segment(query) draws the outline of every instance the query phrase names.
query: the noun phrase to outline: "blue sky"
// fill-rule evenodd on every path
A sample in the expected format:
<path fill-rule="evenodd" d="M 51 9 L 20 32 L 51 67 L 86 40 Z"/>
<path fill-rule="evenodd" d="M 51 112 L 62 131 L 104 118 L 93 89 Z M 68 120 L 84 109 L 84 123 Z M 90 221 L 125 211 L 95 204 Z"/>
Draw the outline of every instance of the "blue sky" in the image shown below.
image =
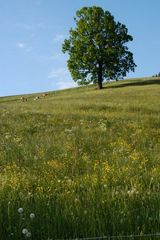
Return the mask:
<path fill-rule="evenodd" d="M 90 6 L 94 5 L 99 6 L 106 10 L 108 10 L 114 15 L 115 19 L 126 25 L 130 33 L 134 38 L 133 42 L 129 43 L 129 49 L 133 52 L 135 62 L 137 65 L 136 72 L 127 74 L 127 77 L 135 77 L 152 76 L 160 71 L 160 33 L 159 29 L 160 19 L 160 0 L 71 0 L 0 0 L 0 79 L 0 96 L 39 92 L 68 88 L 75 85 L 67 69 L 67 56 L 61 52 L 61 46 L 64 39 L 68 37 L 69 29 L 74 26 L 74 22 L 73 18 L 77 10 L 84 6 Z"/>

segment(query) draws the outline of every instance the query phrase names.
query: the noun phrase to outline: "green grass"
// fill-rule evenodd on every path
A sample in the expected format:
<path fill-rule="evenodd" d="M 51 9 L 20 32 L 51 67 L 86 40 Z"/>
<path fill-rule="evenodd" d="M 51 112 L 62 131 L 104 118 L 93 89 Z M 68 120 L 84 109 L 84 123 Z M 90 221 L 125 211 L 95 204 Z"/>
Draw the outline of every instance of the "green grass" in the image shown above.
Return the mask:
<path fill-rule="evenodd" d="M 160 99 L 160 78 L 142 78 L 122 81 L 106 84 L 103 90 L 96 90 L 96 86 L 92 86 L 53 92 L 49 93 L 47 97 L 34 101 L 36 94 L 27 95 L 28 102 L 20 102 L 20 96 L 14 96 L 0 98 L 0 222 L 0 240 L 11 239 L 16 240 L 28 238 L 21 232 L 25 227 L 33 234 L 29 239 L 37 240 L 103 236 L 156 233 L 160 231 Z M 35 218 L 30 220 L 30 213 L 35 213 Z M 23 208 L 23 214 L 18 213 L 18 208 Z"/>

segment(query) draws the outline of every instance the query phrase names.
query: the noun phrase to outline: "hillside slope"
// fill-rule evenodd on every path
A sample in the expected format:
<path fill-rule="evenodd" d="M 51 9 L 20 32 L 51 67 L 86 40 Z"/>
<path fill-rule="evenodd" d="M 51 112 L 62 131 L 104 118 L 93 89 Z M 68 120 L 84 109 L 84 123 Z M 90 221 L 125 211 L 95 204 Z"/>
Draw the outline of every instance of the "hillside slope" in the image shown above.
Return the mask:
<path fill-rule="evenodd" d="M 47 96 L 43 97 L 39 94 L 26 95 L 28 101 L 22 102 L 19 96 L 4 97 L 0 99 L 0 221 L 0 235 L 2 240 L 10 238 L 16 240 L 26 236 L 22 231 L 25 227 L 32 235 L 32 239 L 51 239 L 121 235 L 155 233 L 159 232 L 160 224 L 160 122 L 160 78 L 145 78 L 141 79 L 128 80 L 105 84 L 103 90 L 96 90 L 96 86 L 92 86 L 53 92 L 49 92 Z M 30 218 L 30 213 L 35 213 L 35 219 Z M 24 208 L 22 213 L 17 212 L 19 208 Z M 33 100 L 38 95 L 39 99 Z"/>

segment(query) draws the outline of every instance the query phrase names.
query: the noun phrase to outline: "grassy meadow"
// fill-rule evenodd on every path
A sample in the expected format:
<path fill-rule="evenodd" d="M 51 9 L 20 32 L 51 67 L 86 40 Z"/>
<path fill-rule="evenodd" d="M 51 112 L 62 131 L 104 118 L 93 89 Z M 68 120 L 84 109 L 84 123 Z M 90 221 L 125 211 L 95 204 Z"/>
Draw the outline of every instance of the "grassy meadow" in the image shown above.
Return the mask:
<path fill-rule="evenodd" d="M 53 92 L 49 92 L 47 96 L 34 102 L 34 98 L 40 94 L 27 95 L 28 101 L 24 102 L 20 101 L 20 96 L 0 97 L 0 236 L 0 240 L 18 240 L 22 239 L 45 240 L 103 236 L 160 233 L 160 78 L 143 78 L 106 84 L 104 89 L 96 91 L 96 86 L 92 86 Z"/>

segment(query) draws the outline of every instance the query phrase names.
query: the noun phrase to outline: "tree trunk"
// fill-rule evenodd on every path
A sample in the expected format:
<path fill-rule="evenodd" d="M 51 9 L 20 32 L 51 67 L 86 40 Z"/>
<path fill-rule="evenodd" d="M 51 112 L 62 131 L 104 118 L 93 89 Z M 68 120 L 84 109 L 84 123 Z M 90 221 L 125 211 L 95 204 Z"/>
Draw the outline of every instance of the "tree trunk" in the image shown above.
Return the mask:
<path fill-rule="evenodd" d="M 98 89 L 102 89 L 104 87 L 102 85 L 102 81 L 99 81 L 99 78 L 98 80 Z"/>
<path fill-rule="evenodd" d="M 98 89 L 102 89 L 103 88 L 102 83 L 103 79 L 102 74 L 102 64 L 99 64 L 98 75 Z"/>

